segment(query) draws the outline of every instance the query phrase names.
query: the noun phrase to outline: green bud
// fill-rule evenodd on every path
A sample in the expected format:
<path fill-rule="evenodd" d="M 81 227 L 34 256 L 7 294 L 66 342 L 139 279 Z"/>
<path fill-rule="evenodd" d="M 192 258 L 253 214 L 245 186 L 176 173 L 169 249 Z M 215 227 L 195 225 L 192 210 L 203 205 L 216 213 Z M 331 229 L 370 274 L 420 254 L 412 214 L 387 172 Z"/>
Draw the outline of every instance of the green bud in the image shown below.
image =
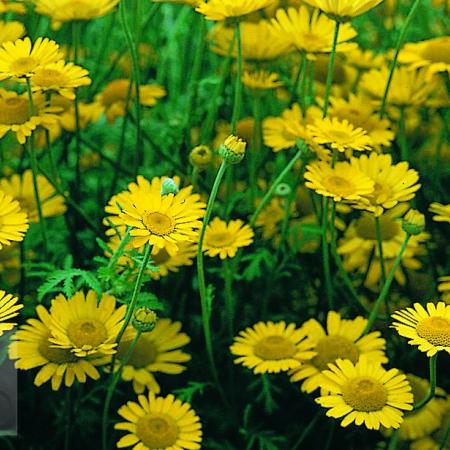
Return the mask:
<path fill-rule="evenodd" d="M 161 191 L 161 195 L 176 194 L 179 192 L 179 187 L 175 181 L 171 178 L 166 178 L 162 183 Z"/>
<path fill-rule="evenodd" d="M 425 216 L 418 211 L 414 209 L 410 209 L 404 217 L 402 223 L 402 227 L 404 231 L 410 235 L 417 235 L 421 233 L 425 230 Z"/>
<path fill-rule="evenodd" d="M 132 320 L 132 324 L 134 328 L 138 331 L 144 332 L 148 332 L 154 329 L 158 320 L 157 314 L 152 310 L 146 307 L 140 307 L 134 312 Z"/>
<path fill-rule="evenodd" d="M 230 135 L 224 142 L 219 149 L 219 153 L 223 160 L 229 164 L 236 164 L 240 163 L 243 159 L 245 155 L 246 146 L 246 142 L 234 135 Z"/>

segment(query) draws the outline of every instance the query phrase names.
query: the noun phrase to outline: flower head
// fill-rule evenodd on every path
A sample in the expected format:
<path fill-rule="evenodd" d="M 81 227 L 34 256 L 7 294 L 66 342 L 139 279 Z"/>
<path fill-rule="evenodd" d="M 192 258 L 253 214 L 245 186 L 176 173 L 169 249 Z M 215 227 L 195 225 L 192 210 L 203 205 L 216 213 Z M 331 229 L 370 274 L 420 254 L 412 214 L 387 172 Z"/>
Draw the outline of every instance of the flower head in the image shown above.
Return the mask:
<path fill-rule="evenodd" d="M 279 80 L 279 76 L 275 73 L 271 73 L 265 70 L 261 70 L 252 72 L 245 71 L 242 78 L 242 82 L 247 88 L 256 90 L 260 90 L 275 89 L 279 87 L 283 86 L 283 82 Z"/>
<path fill-rule="evenodd" d="M 9 245 L 13 242 L 19 242 L 23 240 L 25 234 L 29 227 L 27 214 L 21 210 L 19 202 L 15 200 L 11 196 L 0 190 L 0 250 L 5 246 Z"/>
<path fill-rule="evenodd" d="M 245 141 L 238 137 L 233 135 L 229 135 L 225 140 L 219 149 L 219 153 L 223 160 L 230 164 L 236 164 L 242 161 L 245 155 L 246 145 L 247 145 Z"/>
<path fill-rule="evenodd" d="M 382 2 L 384 0 L 339 0 L 335 1 L 325 0 L 305 0 L 305 2 L 312 6 L 321 10 L 335 20 L 343 22 L 349 21 L 353 18 L 363 14 L 372 9 Z"/>
<path fill-rule="evenodd" d="M 4 332 L 12 329 L 16 324 L 8 321 L 17 316 L 19 312 L 23 307 L 23 305 L 18 303 L 18 298 L 10 294 L 8 294 L 4 291 L 0 289 L 0 336 L 2 336 Z"/>
<path fill-rule="evenodd" d="M 190 153 L 189 158 L 190 163 L 196 168 L 200 170 L 206 169 L 211 163 L 213 159 L 212 151 L 208 146 L 204 145 L 200 145 L 193 148 Z"/>
<path fill-rule="evenodd" d="M 210 0 L 207 2 L 203 0 L 198 5 L 196 9 L 197 12 L 203 14 L 207 19 L 217 21 L 224 20 L 230 18 L 235 18 L 244 16 L 269 6 L 275 1 L 273 0 Z"/>
<path fill-rule="evenodd" d="M 408 234 L 413 236 L 418 235 L 425 230 L 425 216 L 417 210 L 413 209 L 410 209 L 403 218 L 402 225 L 403 230 Z"/>
<path fill-rule="evenodd" d="M 430 206 L 429 210 L 434 214 L 433 216 L 433 220 L 437 222 L 445 222 L 450 223 L 450 204 L 445 205 L 437 202 L 433 202 Z"/>
<path fill-rule="evenodd" d="M 10 41 L 14 41 L 22 37 L 25 33 L 25 29 L 24 25 L 20 22 L 16 21 L 11 21 L 7 22 L 3 21 L 0 21 L 0 44 Z"/>

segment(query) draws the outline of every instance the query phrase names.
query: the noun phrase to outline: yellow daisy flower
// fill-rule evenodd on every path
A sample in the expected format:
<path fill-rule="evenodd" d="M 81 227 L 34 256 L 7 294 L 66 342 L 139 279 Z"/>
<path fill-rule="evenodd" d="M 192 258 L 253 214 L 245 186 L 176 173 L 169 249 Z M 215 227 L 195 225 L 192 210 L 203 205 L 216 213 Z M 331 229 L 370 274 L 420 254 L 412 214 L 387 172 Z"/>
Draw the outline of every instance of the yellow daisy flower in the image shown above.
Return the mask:
<path fill-rule="evenodd" d="M 48 312 L 42 305 L 37 305 L 36 311 L 38 318 L 28 319 L 27 323 L 19 327 L 18 331 L 13 335 L 9 350 L 9 358 L 16 360 L 15 367 L 21 370 L 28 370 L 40 367 L 33 382 L 37 387 L 51 380 L 52 390 L 58 390 L 63 382 L 65 386 L 70 387 L 76 379 L 80 383 L 85 383 L 88 377 L 96 380 L 100 378 L 100 374 L 95 366 L 105 364 L 109 358 L 80 358 L 67 349 L 55 348 L 50 341 L 52 318 Z"/>
<path fill-rule="evenodd" d="M 320 145 L 325 145 L 340 152 L 353 151 L 361 151 L 370 150 L 373 146 L 373 141 L 368 135 L 366 131 L 361 128 L 356 128 L 346 120 L 341 121 L 336 118 L 323 118 L 315 120 L 314 125 L 309 125 L 307 128 L 315 142 Z"/>
<path fill-rule="evenodd" d="M 0 250 L 5 246 L 10 246 L 12 241 L 19 242 L 23 240 L 25 234 L 29 227 L 27 214 L 21 210 L 19 202 L 15 200 L 9 195 L 0 190 Z"/>
<path fill-rule="evenodd" d="M 203 0 L 197 6 L 196 11 L 201 14 L 205 15 L 206 19 L 210 20 L 219 21 L 230 18 L 241 17 L 262 9 L 274 3 L 274 0 L 210 0 L 207 2 Z"/>
<path fill-rule="evenodd" d="M 15 317 L 19 314 L 20 309 L 22 309 L 23 305 L 18 303 L 18 298 L 10 294 L 8 294 L 4 291 L 0 289 L 0 336 L 2 336 L 6 330 L 7 331 L 12 330 L 17 323 L 5 322 Z"/>
<path fill-rule="evenodd" d="M 279 77 L 277 73 L 271 73 L 265 70 L 261 70 L 252 72 L 244 71 L 242 78 L 242 82 L 247 88 L 251 89 L 262 90 L 271 89 L 275 89 L 283 86 L 283 82 L 279 80 Z"/>
<path fill-rule="evenodd" d="M 381 54 L 377 54 L 373 51 L 368 49 L 363 49 L 358 46 L 357 48 L 351 50 L 344 55 L 347 63 L 352 66 L 362 71 L 369 70 L 376 68 L 381 68 L 385 62 L 385 57 Z"/>
<path fill-rule="evenodd" d="M 450 304 L 450 275 L 448 276 L 443 276 L 438 278 L 439 283 L 438 286 L 438 291 L 443 294 L 442 295 L 442 299 L 445 303 Z"/>
<path fill-rule="evenodd" d="M 319 53 L 330 53 L 332 44 L 335 25 L 334 21 L 330 19 L 325 15 L 321 14 L 318 10 L 314 10 L 310 13 L 306 5 L 299 8 L 278 9 L 274 18 L 271 22 L 274 29 L 280 39 L 284 39 L 297 50 L 312 55 Z M 345 24 L 341 26 L 338 38 L 337 49 L 338 52 L 348 51 L 355 48 L 357 44 L 349 44 L 346 42 L 355 37 L 357 34 L 354 28 L 349 24 Z"/>
<path fill-rule="evenodd" d="M 384 0 L 341 0 L 337 1 L 323 0 L 304 0 L 305 2 L 314 7 L 319 9 L 324 12 L 335 20 L 345 22 L 350 20 L 354 17 L 361 15 L 374 8 Z"/>
<path fill-rule="evenodd" d="M 445 222 L 450 223 L 450 204 L 445 205 L 437 202 L 433 202 L 430 206 L 429 210 L 434 214 L 433 219 L 434 221 L 439 222 Z"/>
<path fill-rule="evenodd" d="M 160 393 L 160 387 L 154 376 L 154 373 L 161 373 L 175 375 L 182 373 L 186 368 L 182 363 L 190 362 L 191 356 L 180 349 L 186 345 L 191 341 L 188 335 L 180 332 L 181 328 L 181 322 L 173 322 L 169 319 L 159 319 L 153 331 L 142 333 L 131 355 L 123 369 L 122 375 L 122 379 L 126 381 L 132 381 L 135 392 L 139 394 L 144 392 L 145 388 L 157 394 Z M 122 340 L 118 349 L 117 358 L 119 360 L 127 353 L 132 339 L 126 341 Z"/>
<path fill-rule="evenodd" d="M 345 427 L 354 422 L 359 426 L 363 424 L 369 429 L 379 430 L 381 425 L 385 428 L 399 428 L 403 420 L 403 411 L 413 410 L 413 396 L 411 392 L 411 387 L 404 374 L 400 374 L 398 369 L 385 370 L 379 363 L 373 362 L 363 356 L 355 365 L 349 360 L 338 359 L 335 364 L 330 364 L 329 369 L 324 371 L 320 386 L 332 394 L 317 398 L 315 402 L 328 409 L 327 416 L 335 418 L 344 417 L 340 426 Z"/>
<path fill-rule="evenodd" d="M 75 99 L 74 89 L 83 86 L 91 85 L 91 80 L 88 76 L 88 71 L 85 69 L 72 63 L 66 63 L 62 60 L 54 63 L 43 66 L 37 69 L 31 77 L 32 88 L 33 92 L 55 92 L 71 100 Z"/>
<path fill-rule="evenodd" d="M 183 403 L 170 394 L 165 397 L 156 397 L 153 392 L 149 392 L 148 396 L 138 395 L 138 403 L 129 401 L 118 410 L 118 414 L 127 421 L 116 424 L 114 428 L 129 432 L 117 442 L 117 448 L 131 447 L 135 449 L 182 450 L 200 450 L 202 440 L 202 428 L 199 418 L 189 403 Z"/>
<path fill-rule="evenodd" d="M 450 75 L 450 61 L 449 57 L 450 47 L 450 36 L 442 36 L 415 43 L 407 43 L 402 49 L 399 55 L 399 63 L 410 65 L 410 68 L 414 70 L 423 67 L 427 68 L 427 76 L 431 78 L 435 73 L 446 72 Z"/>
<path fill-rule="evenodd" d="M 412 345 L 417 345 L 420 351 L 425 352 L 428 357 L 433 357 L 438 351 L 447 351 L 450 355 L 450 305 L 446 305 L 443 301 L 436 304 L 430 302 L 426 304 L 426 309 L 419 303 L 415 303 L 413 309 L 412 307 L 397 311 L 391 315 L 394 321 L 392 325 L 400 335 L 409 339 L 408 343 Z"/>
<path fill-rule="evenodd" d="M 7 22 L 3 21 L 0 21 L 0 44 L 10 41 L 14 41 L 20 38 L 24 35 L 26 31 L 24 26 L 21 22 L 15 21 L 11 21 Z"/>
<path fill-rule="evenodd" d="M 52 336 L 49 338 L 50 342 L 59 348 L 70 350 L 75 356 L 82 357 L 93 355 L 110 355 L 116 352 L 116 345 L 115 340 L 123 324 L 126 308 L 125 304 L 116 309 L 116 298 L 106 293 L 99 299 L 94 291 L 90 290 L 85 297 L 84 291 L 78 291 L 69 299 L 60 294 L 52 300 L 51 309 L 52 322 L 50 326 Z"/>
<path fill-rule="evenodd" d="M 26 8 L 24 4 L 19 2 L 23 1 L 22 0 L 18 0 L 18 2 L 12 2 L 9 0 L 0 0 L 0 13 L 2 14 L 8 12 L 13 12 L 19 14 L 25 14 L 26 10 Z"/>
<path fill-rule="evenodd" d="M 241 364 L 245 367 L 252 369 L 255 374 L 264 373 L 273 373 L 286 372 L 289 370 L 300 366 L 302 361 L 310 360 L 315 354 L 311 349 L 311 344 L 305 340 L 305 333 L 299 329 L 292 323 L 288 325 L 283 321 L 275 323 L 271 321 L 266 322 L 258 322 L 253 327 L 249 327 L 239 333 L 230 347 L 230 352 L 237 357 L 234 361 L 235 364 Z"/>
<path fill-rule="evenodd" d="M 337 162 L 334 168 L 326 162 L 322 161 L 318 161 L 307 165 L 306 172 L 304 176 L 306 181 L 305 186 L 324 196 L 331 197 L 336 201 L 340 201 L 344 200 L 351 201 L 358 201 L 363 196 L 370 194 L 374 191 L 374 182 L 366 175 L 358 169 L 354 167 L 347 162 Z"/>
<path fill-rule="evenodd" d="M 261 212 L 258 217 L 255 224 L 256 227 L 262 227 L 262 235 L 263 239 L 268 239 L 272 238 L 276 234 L 279 223 L 284 219 L 285 213 L 284 203 L 283 199 L 278 197 L 273 197 L 270 201 Z"/>
<path fill-rule="evenodd" d="M 39 218 L 32 179 L 32 172 L 29 168 L 21 175 L 15 174 L 9 178 L 4 178 L 0 179 L 0 190 L 13 197 L 18 201 L 22 210 L 27 213 L 30 222 L 38 222 Z M 47 180 L 44 176 L 38 174 L 37 178 L 38 188 L 42 209 L 42 214 L 44 218 L 52 217 L 64 214 L 67 208 L 64 203 L 64 198 L 56 193 L 55 189 Z"/>
<path fill-rule="evenodd" d="M 228 258 L 232 258 L 236 255 L 238 248 L 249 246 L 253 242 L 254 234 L 253 230 L 241 220 L 232 220 L 227 223 L 216 216 L 208 225 L 206 229 L 203 246 L 203 250 L 205 254 L 211 257 L 219 256 L 221 260 Z"/>
<path fill-rule="evenodd" d="M 405 161 L 397 164 L 392 164 L 392 156 L 388 154 L 379 154 L 372 152 L 369 156 L 363 155 L 358 158 L 351 157 L 350 164 L 365 174 L 374 181 L 375 188 L 373 192 L 365 197 L 362 201 L 355 204 L 357 208 L 365 209 L 379 216 L 383 213 L 385 209 L 391 209 L 400 202 L 406 202 L 413 199 L 421 186 L 418 182 L 419 180 L 419 175 L 417 171 L 409 168 L 409 163 Z"/>
<path fill-rule="evenodd" d="M 29 37 L 11 42 L 5 42 L 0 48 L 0 80 L 6 79 L 10 77 L 18 77 L 16 78 L 30 77 L 36 70 L 42 66 L 56 62 L 63 58 L 63 54 L 60 52 L 59 45 L 55 42 L 46 38 L 39 37 L 33 45 Z"/>
<path fill-rule="evenodd" d="M 317 320 L 311 319 L 303 324 L 301 328 L 306 335 L 307 341 L 316 355 L 309 361 L 305 362 L 299 367 L 290 372 L 292 382 L 302 381 L 301 390 L 308 393 L 315 391 L 320 385 L 321 375 L 330 363 L 335 363 L 338 358 L 346 359 L 356 363 L 360 357 L 365 356 L 374 362 L 382 364 L 388 361 L 384 352 L 386 343 L 378 331 L 362 336 L 368 320 L 359 316 L 352 320 L 342 319 L 338 312 L 330 311 L 327 316 L 327 330 Z"/>

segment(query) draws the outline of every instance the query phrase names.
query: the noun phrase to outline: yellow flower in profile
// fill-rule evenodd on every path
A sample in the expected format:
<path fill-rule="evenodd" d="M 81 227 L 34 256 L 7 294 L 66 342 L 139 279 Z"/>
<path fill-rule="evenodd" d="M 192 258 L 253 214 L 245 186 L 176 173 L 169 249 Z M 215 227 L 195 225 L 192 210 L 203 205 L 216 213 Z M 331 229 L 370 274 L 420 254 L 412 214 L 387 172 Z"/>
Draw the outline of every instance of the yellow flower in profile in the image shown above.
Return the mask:
<path fill-rule="evenodd" d="M 42 305 L 37 305 L 36 310 L 38 318 L 28 319 L 27 323 L 19 327 L 18 331 L 13 335 L 11 344 L 9 348 L 9 358 L 16 360 L 15 367 L 21 370 L 28 370 L 40 367 L 33 382 L 37 387 L 51 380 L 52 390 L 58 390 L 63 382 L 66 387 L 71 387 L 75 379 L 81 383 L 85 383 L 88 377 L 95 380 L 99 379 L 100 375 L 96 367 L 107 363 L 108 358 L 79 358 L 68 349 L 57 348 L 50 342 L 52 318 L 48 312 Z"/>
<path fill-rule="evenodd" d="M 319 53 L 330 53 L 332 45 L 335 24 L 333 20 L 322 14 L 318 10 L 314 10 L 310 13 L 306 5 L 299 8 L 278 9 L 274 18 L 271 22 L 274 29 L 280 39 L 284 39 L 292 45 L 297 50 L 312 55 Z M 349 44 L 346 42 L 355 37 L 357 34 L 354 28 L 349 24 L 342 24 L 338 38 L 337 49 L 338 52 L 348 51 L 355 48 L 357 44 Z"/>
<path fill-rule="evenodd" d="M 116 345 L 115 340 L 123 324 L 126 308 L 125 304 L 116 309 L 116 299 L 108 294 L 103 294 L 99 300 L 95 291 L 89 290 L 86 296 L 82 290 L 77 292 L 68 300 L 62 293 L 52 300 L 51 309 L 52 322 L 50 326 L 52 336 L 49 339 L 52 344 L 58 348 L 70 350 L 75 356 L 82 357 L 93 355 L 110 355 L 116 353 Z"/>
<path fill-rule="evenodd" d="M 0 44 L 10 41 L 14 41 L 20 38 L 24 35 L 26 31 L 24 26 L 21 22 L 15 21 L 11 21 L 7 22 L 3 21 L 0 21 Z"/>
<path fill-rule="evenodd" d="M 253 242 L 254 234 L 253 230 L 241 220 L 232 220 L 227 223 L 216 216 L 208 225 L 206 229 L 203 246 L 203 250 L 205 254 L 211 257 L 219 256 L 221 260 L 228 258 L 233 258 L 236 254 L 238 249 L 244 247 L 249 246 Z"/>
<path fill-rule="evenodd" d="M 0 190 L 0 250 L 5 246 L 11 245 L 11 242 L 19 242 L 23 240 L 25 234 L 29 227 L 27 214 L 21 210 L 19 202 L 15 200 L 9 195 Z"/>
<path fill-rule="evenodd" d="M 429 210 L 434 214 L 433 216 L 433 220 L 437 222 L 445 222 L 450 223 L 450 204 L 445 205 L 437 202 L 433 202 L 430 206 Z"/>
<path fill-rule="evenodd" d="M 205 15 L 206 19 L 210 20 L 219 21 L 231 18 L 241 17 L 270 6 L 276 0 L 210 0 L 207 2 L 203 0 L 197 6 L 196 11 L 201 14 Z"/>
<path fill-rule="evenodd" d="M 326 162 L 322 161 L 318 161 L 307 165 L 306 172 L 304 176 L 306 181 L 305 186 L 315 191 L 322 196 L 331 197 L 336 201 L 359 201 L 362 197 L 372 193 L 374 190 L 374 182 L 366 175 L 358 169 L 354 167 L 347 162 L 337 162 L 334 168 Z"/>
<path fill-rule="evenodd" d="M 62 59 L 63 55 L 60 51 L 59 46 L 57 43 L 47 38 L 38 38 L 33 45 L 29 37 L 23 39 L 19 39 L 13 42 L 5 42 L 0 48 L 0 80 L 12 77 L 22 78 L 31 76 L 36 70 L 42 66 L 56 62 Z"/>
<path fill-rule="evenodd" d="M 433 357 L 438 351 L 445 351 L 450 354 L 450 305 L 447 305 L 443 302 L 434 303 L 428 302 L 425 309 L 420 303 L 415 303 L 413 308 L 411 307 L 397 311 L 392 314 L 393 322 L 392 327 L 396 329 L 399 335 L 409 339 L 408 343 L 411 345 L 417 345 L 419 350 L 426 353 L 428 357 Z"/>
<path fill-rule="evenodd" d="M 305 334 L 302 330 L 298 329 L 294 323 L 287 325 L 284 321 L 276 322 L 269 321 L 267 322 L 258 322 L 253 327 L 249 327 L 239 333 L 230 347 L 231 353 L 237 357 L 234 361 L 235 364 L 241 364 L 245 367 L 252 369 L 254 374 L 267 373 L 273 373 L 286 372 L 300 366 L 302 361 L 306 361 L 312 358 L 315 354 L 311 349 L 311 344 L 305 341 Z"/>
<path fill-rule="evenodd" d="M 15 198 L 19 203 L 22 210 L 27 213 L 30 222 L 38 222 L 39 218 L 32 178 L 32 173 L 31 169 L 27 169 L 22 175 L 15 174 L 9 178 L 4 178 L 0 179 L 0 190 Z M 57 194 L 54 188 L 43 175 L 37 174 L 38 189 L 42 208 L 42 213 L 43 217 L 52 217 L 64 214 L 67 208 L 64 203 L 64 199 L 61 195 Z"/>
<path fill-rule="evenodd" d="M 272 73 L 265 70 L 261 70 L 252 72 L 244 71 L 242 78 L 242 82 L 248 89 L 262 90 L 275 89 L 283 86 L 283 82 L 279 80 L 279 77 L 277 73 Z"/>
<path fill-rule="evenodd" d="M 303 381 L 301 387 L 302 391 L 310 393 L 316 390 L 320 385 L 322 371 L 328 368 L 329 363 L 335 363 L 338 358 L 349 360 L 356 364 L 360 357 L 365 356 L 374 362 L 382 364 L 388 362 L 384 352 L 386 344 L 379 331 L 372 332 L 364 336 L 363 333 L 368 320 L 359 316 L 352 320 L 342 319 L 338 312 L 330 311 L 327 315 L 327 330 L 315 319 L 311 319 L 303 324 L 302 328 L 315 355 L 310 361 L 305 362 L 299 367 L 290 372 L 292 382 Z"/>
<path fill-rule="evenodd" d="M 26 8 L 24 4 L 22 3 L 11 2 L 11 0 L 0 0 L 0 14 L 2 14 L 8 12 L 13 12 L 19 14 L 25 14 L 26 12 Z M 20 2 L 23 0 L 17 0 Z"/>
<path fill-rule="evenodd" d="M 317 403 L 328 409 L 327 416 L 335 418 L 344 417 L 340 425 L 344 428 L 354 422 L 358 426 L 364 424 L 366 428 L 378 430 L 382 427 L 398 429 L 403 421 L 403 411 L 409 411 L 413 409 L 413 396 L 411 392 L 411 387 L 404 374 L 400 374 L 398 369 L 385 370 L 380 363 L 371 361 L 365 357 L 361 357 L 355 365 L 349 360 L 338 359 L 335 364 L 330 364 L 329 369 L 322 373 L 321 387 L 332 394 L 316 398 Z"/>
<path fill-rule="evenodd" d="M 6 330 L 7 331 L 12 330 L 16 324 L 8 321 L 15 317 L 19 314 L 19 311 L 23 308 L 23 304 L 18 304 L 18 298 L 10 294 L 8 294 L 4 291 L 0 289 L 0 336 L 2 336 Z"/>
<path fill-rule="evenodd" d="M 90 84 L 91 80 L 88 76 L 88 71 L 85 69 L 72 63 L 66 63 L 61 60 L 60 61 L 40 67 L 34 73 L 31 77 L 32 90 L 35 92 L 55 92 L 71 100 L 75 99 L 74 89 L 82 86 L 86 86 Z"/>
<path fill-rule="evenodd" d="M 191 341 L 187 334 L 180 332 L 181 326 L 181 322 L 173 322 L 169 319 L 163 319 L 159 319 L 155 327 L 152 331 L 142 333 L 132 353 L 122 371 L 122 379 L 126 381 L 132 381 L 133 385 L 134 391 L 139 394 L 144 392 L 145 388 L 157 394 L 160 393 L 160 387 L 154 376 L 155 373 L 162 373 L 172 375 L 176 375 L 181 373 L 187 368 L 181 364 L 190 361 L 191 356 L 180 349 L 186 345 Z M 118 349 L 117 356 L 118 362 L 128 352 L 132 339 L 126 341 L 122 340 Z"/>
<path fill-rule="evenodd" d="M 442 295 L 442 299 L 445 303 L 450 304 L 450 275 L 446 275 L 448 276 L 443 276 L 438 278 L 438 291 L 443 294 Z"/>
<path fill-rule="evenodd" d="M 391 209 L 400 202 L 406 202 L 411 200 L 415 197 L 415 193 L 420 189 L 419 179 L 419 175 L 416 170 L 409 168 L 409 163 L 405 161 L 400 162 L 397 164 L 392 164 L 392 156 L 389 154 L 379 154 L 372 152 L 369 156 L 363 155 L 358 158 L 352 157 L 350 161 L 351 165 L 365 174 L 374 181 L 374 191 L 354 205 L 358 208 L 365 209 L 379 216 L 383 213 L 385 209 Z"/>
<path fill-rule="evenodd" d="M 442 36 L 415 43 L 407 43 L 400 52 L 399 57 L 399 63 L 410 65 L 410 68 L 414 70 L 423 67 L 427 69 L 427 76 L 431 78 L 436 73 L 447 72 L 450 76 L 450 61 L 449 57 L 450 47 L 450 36 Z"/>
<path fill-rule="evenodd" d="M 361 15 L 374 8 L 384 0 L 316 0 L 303 0 L 308 4 L 324 12 L 335 20 L 342 22 L 350 21 L 354 17 Z"/>
<path fill-rule="evenodd" d="M 35 110 L 33 115 L 30 114 L 28 95 L 26 93 L 19 95 L 15 92 L 11 91 L 7 91 L 0 88 L 0 139 L 10 131 L 16 135 L 17 141 L 21 144 L 25 144 L 27 138 L 35 131 L 37 127 L 41 126 L 49 129 L 58 122 L 56 117 L 54 108 L 47 107 L 44 98 L 38 94 L 33 97 Z"/>
<path fill-rule="evenodd" d="M 366 131 L 361 128 L 356 128 L 346 120 L 341 121 L 336 118 L 322 118 L 316 120 L 313 125 L 308 125 L 308 130 L 312 136 L 312 138 L 318 145 L 325 145 L 340 152 L 353 151 L 361 151 L 370 150 L 373 145 L 372 139 L 368 136 Z"/>
<path fill-rule="evenodd" d="M 129 401 L 118 410 L 118 414 L 127 421 L 115 424 L 115 429 L 129 432 L 116 443 L 118 448 L 130 447 L 134 449 L 183 450 L 200 450 L 202 440 L 202 428 L 199 418 L 189 403 L 184 403 L 177 399 L 171 394 L 165 397 L 156 397 L 153 392 L 149 392 L 148 396 L 138 395 L 138 403 Z"/>

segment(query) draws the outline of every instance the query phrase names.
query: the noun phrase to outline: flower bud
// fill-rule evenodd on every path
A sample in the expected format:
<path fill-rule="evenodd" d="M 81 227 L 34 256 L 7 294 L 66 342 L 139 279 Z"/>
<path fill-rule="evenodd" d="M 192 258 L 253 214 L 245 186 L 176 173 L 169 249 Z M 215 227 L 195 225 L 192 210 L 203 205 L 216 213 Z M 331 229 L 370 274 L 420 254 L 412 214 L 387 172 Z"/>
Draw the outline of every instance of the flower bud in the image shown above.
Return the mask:
<path fill-rule="evenodd" d="M 411 208 L 404 217 L 402 223 L 402 227 L 404 231 L 410 235 L 417 235 L 423 232 L 425 228 L 425 216 L 417 210 Z"/>
<path fill-rule="evenodd" d="M 219 153 L 223 160 L 229 164 L 236 164 L 240 163 L 243 159 L 245 155 L 246 146 L 246 142 L 234 135 L 229 135 L 219 149 Z"/>
<path fill-rule="evenodd" d="M 212 153 L 209 147 L 205 145 L 199 145 L 192 149 L 190 153 L 189 158 L 191 165 L 200 170 L 205 169 L 211 164 L 212 158 Z"/>
<path fill-rule="evenodd" d="M 161 195 L 176 194 L 179 192 L 179 187 L 175 181 L 171 178 L 167 178 L 163 180 L 161 190 Z"/>
<path fill-rule="evenodd" d="M 134 328 L 138 331 L 144 332 L 148 332 L 154 329 L 158 320 L 157 314 L 152 310 L 146 307 L 140 307 L 134 312 L 132 320 L 132 324 Z"/>
<path fill-rule="evenodd" d="M 287 197 L 292 191 L 291 187 L 286 183 L 282 183 L 278 184 L 275 190 L 275 195 L 279 196 L 280 197 Z"/>

